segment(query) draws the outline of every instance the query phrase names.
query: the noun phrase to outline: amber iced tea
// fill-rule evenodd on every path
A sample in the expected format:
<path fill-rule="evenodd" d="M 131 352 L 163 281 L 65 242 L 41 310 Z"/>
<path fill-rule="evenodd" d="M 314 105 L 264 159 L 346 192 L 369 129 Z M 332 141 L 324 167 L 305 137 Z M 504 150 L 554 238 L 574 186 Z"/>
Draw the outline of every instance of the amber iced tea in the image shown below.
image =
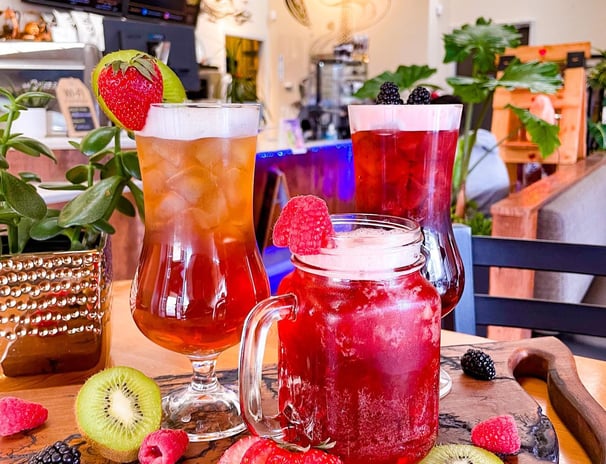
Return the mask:
<path fill-rule="evenodd" d="M 268 284 L 258 252 L 251 218 L 246 213 L 252 214 L 252 184 L 256 147 L 256 133 L 249 135 L 226 137 L 204 137 L 191 140 L 178 140 L 138 135 L 137 142 L 144 186 L 146 232 L 136 282 L 138 290 L 134 300 L 133 315 L 140 330 L 154 342 L 169 349 L 192 356 L 221 352 L 239 341 L 244 318 L 254 305 L 269 294 Z"/>

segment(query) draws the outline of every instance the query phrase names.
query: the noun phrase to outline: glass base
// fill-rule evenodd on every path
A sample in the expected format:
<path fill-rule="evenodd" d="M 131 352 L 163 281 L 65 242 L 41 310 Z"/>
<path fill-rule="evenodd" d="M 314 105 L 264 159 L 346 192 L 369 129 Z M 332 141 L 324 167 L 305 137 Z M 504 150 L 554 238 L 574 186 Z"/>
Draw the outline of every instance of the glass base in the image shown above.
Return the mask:
<path fill-rule="evenodd" d="M 439 380 L 440 378 L 439 397 L 440 399 L 444 398 L 452 389 L 452 380 L 449 374 L 442 368 L 440 368 L 440 373 Z"/>
<path fill-rule="evenodd" d="M 206 392 L 197 391 L 190 386 L 183 389 L 172 392 L 162 399 L 163 415 L 162 427 L 166 428 L 183 430 L 188 434 L 190 442 L 210 441 L 232 436 L 244 431 L 247 427 L 241 418 L 237 387 L 228 385 L 224 386 L 219 384 L 216 388 Z"/>

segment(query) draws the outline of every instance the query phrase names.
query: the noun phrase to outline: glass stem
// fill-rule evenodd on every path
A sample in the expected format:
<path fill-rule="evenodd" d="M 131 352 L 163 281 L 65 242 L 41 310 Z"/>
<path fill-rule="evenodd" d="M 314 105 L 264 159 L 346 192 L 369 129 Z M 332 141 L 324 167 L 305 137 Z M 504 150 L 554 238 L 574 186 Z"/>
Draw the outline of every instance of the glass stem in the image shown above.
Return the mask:
<path fill-rule="evenodd" d="M 193 371 L 191 386 L 192 389 L 199 392 L 210 392 L 219 388 L 219 383 L 216 374 L 216 366 L 217 356 L 204 359 L 193 359 L 191 360 Z"/>

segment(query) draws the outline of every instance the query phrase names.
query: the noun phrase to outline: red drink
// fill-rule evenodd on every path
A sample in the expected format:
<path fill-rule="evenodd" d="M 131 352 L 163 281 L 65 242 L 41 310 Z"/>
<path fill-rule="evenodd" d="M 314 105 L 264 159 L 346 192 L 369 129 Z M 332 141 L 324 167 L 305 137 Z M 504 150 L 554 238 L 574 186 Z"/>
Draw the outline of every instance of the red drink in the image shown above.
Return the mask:
<path fill-rule="evenodd" d="M 405 234 L 392 233 L 380 236 L 365 233 L 366 227 L 378 225 L 364 219 L 362 227 L 353 235 L 338 235 L 336 249 L 326 249 L 318 256 L 293 256 L 295 270 L 282 280 L 278 292 L 286 295 L 273 299 L 274 311 L 280 298 L 296 298 L 295 317 L 284 317 L 284 307 L 280 308 L 279 332 L 278 395 L 281 427 L 285 440 L 307 446 L 329 440 L 336 443 L 332 451 L 347 464 L 417 464 L 435 444 L 438 428 L 438 395 L 440 356 L 440 299 L 435 289 L 420 272 L 424 261 L 420 253 L 421 234 L 418 226 Z M 243 415 L 254 429 L 259 413 L 248 417 L 243 400 Z M 382 218 L 387 223 L 386 216 L 365 215 L 337 216 L 332 218 Z M 271 317 L 256 311 L 262 303 L 252 313 L 251 331 L 258 313 L 261 320 Z M 401 224 L 415 224 L 400 218 L 388 218 Z M 245 340 L 242 358 L 247 362 L 248 348 Z M 248 386 L 244 384 L 244 395 L 249 395 Z M 246 327 L 245 338 L 253 335 Z"/>
<path fill-rule="evenodd" d="M 421 225 L 425 237 L 424 246 L 427 251 L 426 273 L 429 281 L 437 288 L 442 300 L 442 312 L 444 316 L 451 311 L 459 300 L 464 284 L 464 273 L 460 257 L 454 243 L 450 216 L 452 173 L 459 132 L 460 105 L 353 105 L 349 107 L 352 138 L 356 191 L 356 211 L 392 215 L 413 219 Z"/>

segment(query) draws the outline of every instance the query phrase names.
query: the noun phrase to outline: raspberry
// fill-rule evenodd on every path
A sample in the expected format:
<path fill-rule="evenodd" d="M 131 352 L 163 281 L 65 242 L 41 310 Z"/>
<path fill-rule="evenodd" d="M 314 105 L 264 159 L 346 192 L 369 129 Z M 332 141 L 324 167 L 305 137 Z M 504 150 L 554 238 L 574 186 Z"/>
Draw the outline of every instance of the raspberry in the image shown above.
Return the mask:
<path fill-rule="evenodd" d="M 431 93 L 426 88 L 418 86 L 413 90 L 408 97 L 407 104 L 429 104 L 431 100 Z"/>
<path fill-rule="evenodd" d="M 400 105 L 404 103 L 400 96 L 399 89 L 395 83 L 387 81 L 382 84 L 379 92 L 376 99 L 376 104 L 398 104 Z"/>
<path fill-rule="evenodd" d="M 477 424 L 471 431 L 471 440 L 473 444 L 480 447 L 497 454 L 515 454 L 520 450 L 521 442 L 515 420 L 511 415 L 495 416 Z"/>
<path fill-rule="evenodd" d="M 493 380 L 496 376 L 496 372 L 493 360 L 488 354 L 480 350 L 470 349 L 461 357 L 461 366 L 465 374 L 480 380 Z"/>
<path fill-rule="evenodd" d="M 273 242 L 275 246 L 282 247 L 288 246 L 293 254 L 306 255 L 318 253 L 321 248 L 327 246 L 334 232 L 326 203 L 321 199 L 312 195 L 304 195 L 291 198 L 283 209 L 273 228 Z"/>
<path fill-rule="evenodd" d="M 0 436 L 7 436 L 27 430 L 33 429 L 45 423 L 48 417 L 48 410 L 40 404 L 27 401 L 16 397 L 7 396 L 0 399 Z"/>
<path fill-rule="evenodd" d="M 189 439 L 187 434 L 184 430 L 161 429 L 148 434 L 144 439 L 138 453 L 138 459 L 140 464 L 175 464 L 185 452 L 189 443 Z"/>
<path fill-rule="evenodd" d="M 28 460 L 28 464 L 45 464 L 49 463 L 56 464 L 79 464 L 81 453 L 75 448 L 62 441 L 57 441 L 52 445 L 45 448 Z"/>

